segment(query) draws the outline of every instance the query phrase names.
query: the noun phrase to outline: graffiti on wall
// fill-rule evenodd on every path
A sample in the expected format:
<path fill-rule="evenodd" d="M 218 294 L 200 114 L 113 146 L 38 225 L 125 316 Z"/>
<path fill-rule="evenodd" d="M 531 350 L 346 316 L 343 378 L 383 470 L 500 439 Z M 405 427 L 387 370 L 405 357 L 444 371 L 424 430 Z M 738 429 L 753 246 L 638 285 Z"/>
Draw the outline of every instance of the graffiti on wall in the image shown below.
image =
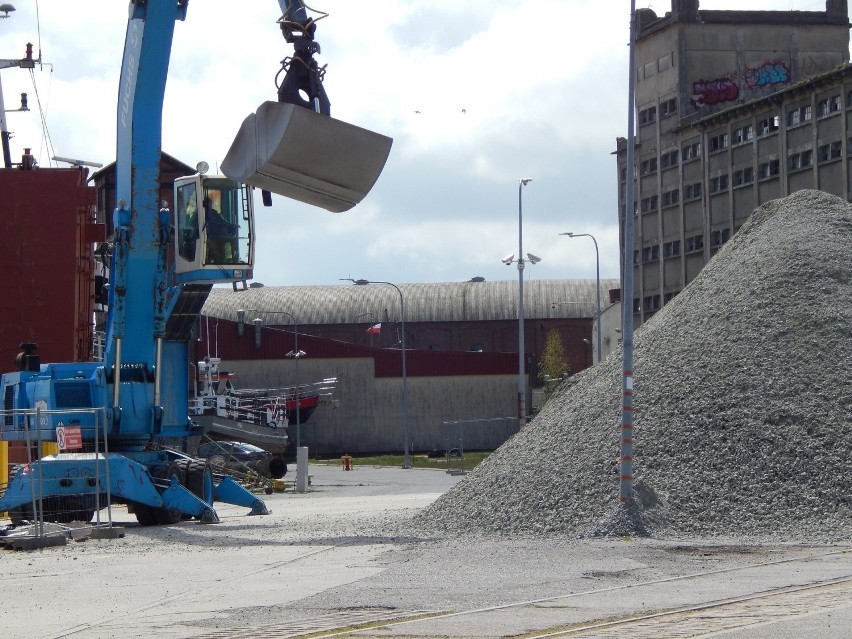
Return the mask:
<path fill-rule="evenodd" d="M 706 105 L 714 105 L 723 102 L 732 101 L 737 99 L 739 95 L 739 89 L 734 79 L 727 77 L 709 81 L 701 80 L 693 83 L 693 95 L 690 103 L 697 108 Z"/>
<path fill-rule="evenodd" d="M 791 73 L 788 65 L 784 60 L 764 61 L 753 67 L 745 67 L 742 73 L 737 72 L 712 80 L 699 80 L 693 83 L 693 95 L 689 103 L 697 109 L 703 106 L 710 106 L 722 103 L 735 101 L 740 97 L 742 84 L 743 91 L 754 91 L 781 84 L 788 84 L 791 80 Z"/>
<path fill-rule="evenodd" d="M 747 87 L 752 88 L 756 88 L 779 84 L 784 84 L 790 82 L 790 70 L 786 62 L 779 60 L 776 61 L 766 62 L 754 67 L 746 67 L 744 71 L 744 80 Z"/>

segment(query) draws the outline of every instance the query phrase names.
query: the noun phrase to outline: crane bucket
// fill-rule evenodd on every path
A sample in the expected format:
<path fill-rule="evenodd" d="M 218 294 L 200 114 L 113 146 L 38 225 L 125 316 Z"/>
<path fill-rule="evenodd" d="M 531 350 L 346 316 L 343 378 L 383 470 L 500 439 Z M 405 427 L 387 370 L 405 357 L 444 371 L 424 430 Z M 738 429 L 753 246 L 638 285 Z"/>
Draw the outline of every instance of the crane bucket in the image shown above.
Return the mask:
<path fill-rule="evenodd" d="M 292 104 L 267 101 L 245 119 L 221 166 L 222 172 L 230 179 L 335 212 L 344 212 L 358 204 L 375 184 L 386 162 L 393 139 Z"/>

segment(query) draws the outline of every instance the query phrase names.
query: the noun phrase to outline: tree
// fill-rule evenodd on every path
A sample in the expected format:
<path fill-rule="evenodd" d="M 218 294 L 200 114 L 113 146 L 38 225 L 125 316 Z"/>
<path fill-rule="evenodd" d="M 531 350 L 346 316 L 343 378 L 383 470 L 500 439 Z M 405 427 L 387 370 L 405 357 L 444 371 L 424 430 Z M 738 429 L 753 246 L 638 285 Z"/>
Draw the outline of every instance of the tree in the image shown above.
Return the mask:
<path fill-rule="evenodd" d="M 545 403 L 558 387 L 560 382 L 571 373 L 569 364 L 568 364 L 562 339 L 557 329 L 551 329 L 548 333 L 542 357 L 539 363 L 538 378 L 545 383 Z"/>

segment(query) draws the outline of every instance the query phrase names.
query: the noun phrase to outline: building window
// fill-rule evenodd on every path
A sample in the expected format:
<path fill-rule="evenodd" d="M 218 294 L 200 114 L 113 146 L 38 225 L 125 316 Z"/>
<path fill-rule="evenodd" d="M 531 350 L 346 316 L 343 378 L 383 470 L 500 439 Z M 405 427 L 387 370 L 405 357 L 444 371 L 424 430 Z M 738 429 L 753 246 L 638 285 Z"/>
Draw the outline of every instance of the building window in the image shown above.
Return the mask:
<path fill-rule="evenodd" d="M 702 183 L 698 182 L 697 183 L 686 185 L 685 190 L 685 200 L 692 200 L 696 199 L 701 198 L 702 194 Z"/>
<path fill-rule="evenodd" d="M 735 171 L 733 175 L 733 182 L 735 187 L 744 185 L 752 183 L 754 180 L 754 172 L 752 167 L 748 167 L 743 169 Z"/>
<path fill-rule="evenodd" d="M 633 301 L 633 312 L 638 314 L 641 310 L 641 306 L 639 298 L 634 298 Z"/>
<path fill-rule="evenodd" d="M 670 167 L 677 166 L 678 162 L 679 152 L 676 148 L 675 150 L 662 154 L 660 158 L 660 167 L 664 169 Z"/>
<path fill-rule="evenodd" d="M 817 107 L 818 116 L 822 117 L 830 114 L 839 111 L 841 106 L 841 99 L 839 94 L 819 101 Z"/>
<path fill-rule="evenodd" d="M 646 175 L 657 172 L 657 158 L 655 157 L 644 161 L 641 163 L 640 170 L 641 175 Z"/>
<path fill-rule="evenodd" d="M 640 110 L 639 115 L 640 125 L 650 124 L 656 121 L 657 109 L 655 105 L 646 109 Z"/>
<path fill-rule="evenodd" d="M 842 153 L 842 144 L 839 140 L 832 143 L 820 146 L 818 150 L 818 157 L 820 162 L 828 161 L 828 160 L 840 158 Z"/>
<path fill-rule="evenodd" d="M 685 253 L 689 253 L 698 251 L 703 250 L 703 235 L 696 235 L 685 239 Z"/>
<path fill-rule="evenodd" d="M 633 264 L 638 266 L 639 262 L 639 252 L 638 250 L 634 250 L 633 255 Z"/>
<path fill-rule="evenodd" d="M 711 235 L 712 243 L 712 247 L 717 247 L 727 242 L 730 236 L 730 229 L 726 228 L 724 229 L 712 231 Z"/>
<path fill-rule="evenodd" d="M 701 145 L 700 141 L 695 143 L 685 145 L 682 149 L 682 155 L 681 153 L 682 161 L 684 162 L 700 158 L 701 156 Z"/>
<path fill-rule="evenodd" d="M 675 241 L 668 242 L 663 245 L 663 256 L 666 258 L 678 256 L 680 255 L 680 240 L 673 240 Z"/>
<path fill-rule="evenodd" d="M 662 198 L 662 207 L 672 206 L 678 204 L 679 200 L 679 189 L 675 189 L 663 193 Z"/>
<path fill-rule="evenodd" d="M 645 263 L 659 260 L 660 254 L 659 249 L 659 245 L 654 245 L 649 247 L 644 247 L 642 250 L 642 262 Z"/>
<path fill-rule="evenodd" d="M 733 145 L 743 144 L 752 140 L 754 136 L 753 133 L 753 129 L 751 125 L 747 125 L 737 129 L 733 131 Z"/>
<path fill-rule="evenodd" d="M 812 110 L 810 105 L 803 106 L 791 109 L 788 113 L 787 124 L 791 127 L 809 122 L 812 118 Z"/>
<path fill-rule="evenodd" d="M 658 195 L 654 195 L 642 199 L 641 204 L 641 212 L 645 213 L 657 210 L 658 206 Z"/>
<path fill-rule="evenodd" d="M 667 117 L 676 114 L 677 110 L 677 103 L 676 98 L 672 98 L 662 102 L 660 105 L 661 117 Z"/>
<path fill-rule="evenodd" d="M 728 189 L 728 175 L 724 174 L 710 179 L 710 188 L 709 186 L 710 193 L 717 193 Z"/>
<path fill-rule="evenodd" d="M 643 300 L 646 312 L 649 312 L 657 310 L 660 308 L 660 297 L 657 293 L 657 295 L 647 296 Z"/>
<path fill-rule="evenodd" d="M 668 292 L 664 294 L 664 304 L 666 304 L 670 302 L 678 293 L 678 291 L 674 291 L 676 292 Z"/>
<path fill-rule="evenodd" d="M 808 150 L 793 154 L 788 157 L 788 169 L 792 171 L 804 169 L 812 165 L 813 161 L 813 157 L 812 150 Z"/>
<path fill-rule="evenodd" d="M 780 124 L 779 120 L 779 116 L 775 115 L 760 120 L 757 125 L 757 136 L 760 137 L 770 134 L 778 130 Z"/>
<path fill-rule="evenodd" d="M 758 167 L 758 180 L 765 179 L 778 175 L 780 171 L 780 164 L 779 160 L 771 160 L 771 161 L 760 163 Z"/>
<path fill-rule="evenodd" d="M 708 143 L 709 150 L 711 153 L 715 152 L 720 151 L 728 147 L 728 133 L 722 133 L 722 134 L 709 138 Z"/>

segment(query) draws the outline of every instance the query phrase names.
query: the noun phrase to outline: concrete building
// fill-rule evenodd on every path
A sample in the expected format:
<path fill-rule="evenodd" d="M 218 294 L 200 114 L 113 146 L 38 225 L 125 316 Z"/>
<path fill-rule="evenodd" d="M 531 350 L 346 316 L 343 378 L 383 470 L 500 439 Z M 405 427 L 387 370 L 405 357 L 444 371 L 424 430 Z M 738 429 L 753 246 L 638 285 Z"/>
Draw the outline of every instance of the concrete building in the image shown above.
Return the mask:
<path fill-rule="evenodd" d="M 817 188 L 849 199 L 852 108 L 852 74 L 849 65 L 849 22 L 846 0 L 826 0 L 826 11 L 699 11 L 699 0 L 672 0 L 672 11 L 659 18 L 651 9 L 638 9 L 635 49 L 636 122 L 634 178 L 634 318 L 636 327 L 649 318 L 689 283 L 758 205 L 802 189 Z M 617 139 L 620 217 L 623 247 L 624 216 L 626 212 L 627 140 Z"/>

